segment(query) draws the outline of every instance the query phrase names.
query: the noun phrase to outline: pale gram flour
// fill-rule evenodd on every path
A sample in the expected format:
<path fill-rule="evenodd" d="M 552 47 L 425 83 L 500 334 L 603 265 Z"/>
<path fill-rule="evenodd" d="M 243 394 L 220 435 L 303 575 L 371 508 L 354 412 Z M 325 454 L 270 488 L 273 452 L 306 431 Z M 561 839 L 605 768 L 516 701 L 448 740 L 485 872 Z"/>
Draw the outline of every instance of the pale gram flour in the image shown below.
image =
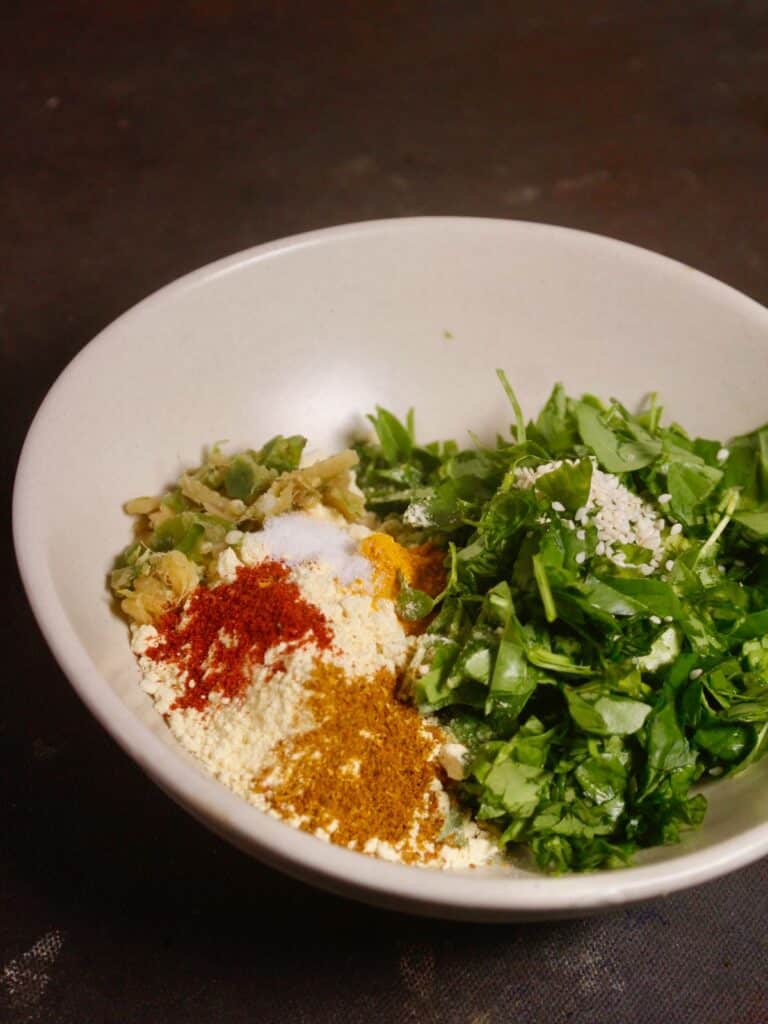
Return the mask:
<path fill-rule="evenodd" d="M 149 694 L 178 741 L 227 787 L 261 809 L 278 817 L 261 792 L 254 790 L 254 779 L 267 769 L 266 786 L 279 781 L 280 765 L 273 752 L 281 741 L 311 729 L 315 725 L 306 703 L 305 683 L 317 662 L 338 667 L 349 678 L 371 678 L 381 671 L 394 673 L 406 666 L 414 641 L 404 633 L 391 600 L 379 597 L 374 603 L 364 579 L 354 588 L 341 587 L 333 569 L 327 562 L 311 561 L 290 566 L 290 578 L 299 588 L 303 597 L 324 613 L 333 634 L 333 648 L 322 651 L 310 643 L 286 654 L 285 645 L 276 645 L 267 652 L 263 666 L 256 666 L 244 697 L 232 702 L 211 692 L 208 710 L 171 707 L 184 690 L 184 676 L 175 665 L 150 658 L 146 653 L 159 637 L 153 625 L 134 626 L 131 645 L 140 665 L 143 689 Z M 443 868 L 472 868 L 498 859 L 498 848 L 477 825 L 467 818 L 452 831 L 452 842 L 423 848 L 422 865 Z M 232 581 L 240 565 L 255 565 L 271 554 L 257 534 L 245 534 L 237 550 L 226 548 L 219 557 L 218 575 L 223 583 Z M 432 759 L 441 761 L 451 777 L 460 777 L 462 748 L 445 734 L 445 743 L 433 742 Z M 402 860 L 399 851 L 389 843 L 372 838 L 362 851 L 390 861 Z M 452 808 L 448 795 L 436 778 L 434 786 L 446 820 Z M 328 841 L 334 827 L 316 830 L 317 837 Z M 269 667 L 282 660 L 284 669 L 271 673 Z M 299 815 L 288 822 L 298 827 L 304 823 Z M 418 831 L 418 819 L 411 830 L 414 840 Z M 353 773 L 360 767 L 350 763 L 346 769 Z M 424 792 L 425 814 L 429 794 Z"/>

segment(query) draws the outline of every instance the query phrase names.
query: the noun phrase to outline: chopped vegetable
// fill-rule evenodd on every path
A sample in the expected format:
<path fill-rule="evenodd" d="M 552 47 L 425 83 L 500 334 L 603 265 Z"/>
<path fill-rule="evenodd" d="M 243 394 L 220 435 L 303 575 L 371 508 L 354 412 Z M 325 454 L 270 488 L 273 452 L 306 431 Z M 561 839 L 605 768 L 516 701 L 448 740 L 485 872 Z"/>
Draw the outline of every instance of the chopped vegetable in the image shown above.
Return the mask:
<path fill-rule="evenodd" d="M 217 557 L 228 545 L 228 536 L 233 532 L 260 527 L 266 519 L 294 509 L 308 509 L 321 504 L 334 509 L 350 521 L 362 520 L 365 511 L 362 497 L 354 484 L 353 469 L 359 457 L 350 449 L 300 469 L 299 465 L 306 442 L 302 436 L 284 437 L 278 434 L 257 451 L 248 449 L 228 456 L 215 446 L 200 467 L 181 474 L 177 486 L 160 497 L 142 497 L 126 502 L 124 511 L 137 517 L 136 541 L 124 551 L 111 575 L 111 586 L 125 614 L 140 624 L 155 621 L 170 606 L 185 598 L 198 582 L 215 583 Z M 164 551 L 173 557 L 159 558 Z"/>
<path fill-rule="evenodd" d="M 624 865 L 642 847 L 678 841 L 681 832 L 702 822 L 706 797 L 690 790 L 698 780 L 740 772 L 768 750 L 768 425 L 728 443 L 689 437 L 679 425 L 663 426 L 655 397 L 638 415 L 589 395 L 575 401 L 557 384 L 537 419 L 526 424 L 513 390 L 500 372 L 515 417 L 510 438 L 462 450 L 451 442 L 417 445 L 411 412 L 404 424 L 380 407 L 371 418 L 379 442 L 360 444 L 358 478 L 367 502 L 402 540 L 451 547 L 449 587 L 435 600 L 409 589 L 400 598 L 409 607 L 434 614 L 404 689 L 425 713 L 435 714 L 470 751 L 465 777 L 452 785 L 480 820 L 498 825 L 510 849 L 528 848 L 541 868 L 554 872 Z"/>

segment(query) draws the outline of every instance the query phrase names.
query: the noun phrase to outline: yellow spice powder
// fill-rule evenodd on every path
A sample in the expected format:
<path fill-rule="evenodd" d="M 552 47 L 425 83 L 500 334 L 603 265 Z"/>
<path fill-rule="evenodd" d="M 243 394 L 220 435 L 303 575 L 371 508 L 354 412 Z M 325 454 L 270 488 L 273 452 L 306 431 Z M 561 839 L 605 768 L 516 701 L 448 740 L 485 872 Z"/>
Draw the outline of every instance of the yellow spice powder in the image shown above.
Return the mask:
<path fill-rule="evenodd" d="M 404 547 L 387 534 L 375 533 L 361 541 L 360 551 L 373 566 L 374 599 L 385 598 L 395 600 L 403 583 L 410 587 L 423 591 L 433 597 L 439 594 L 445 585 L 446 576 L 444 567 L 445 553 L 442 549 L 426 544 L 411 548 Z M 408 633 L 419 632 L 421 627 L 417 624 L 405 622 L 404 627 Z"/>

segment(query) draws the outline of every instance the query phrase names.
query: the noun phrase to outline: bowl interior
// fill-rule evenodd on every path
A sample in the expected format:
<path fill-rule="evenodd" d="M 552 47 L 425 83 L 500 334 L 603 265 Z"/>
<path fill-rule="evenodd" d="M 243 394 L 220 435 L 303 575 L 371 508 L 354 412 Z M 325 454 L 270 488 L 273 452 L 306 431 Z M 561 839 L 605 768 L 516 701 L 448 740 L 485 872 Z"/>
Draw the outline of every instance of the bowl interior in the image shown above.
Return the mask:
<path fill-rule="evenodd" d="M 379 403 L 401 414 L 414 405 L 421 439 L 505 431 L 511 416 L 493 370 L 504 366 L 527 412 L 534 413 L 558 379 L 573 393 L 587 390 L 635 404 L 649 391 L 658 390 L 670 415 L 692 430 L 723 438 L 767 419 L 768 312 L 733 290 L 674 262 L 617 242 L 563 229 L 521 223 L 448 218 L 425 218 L 337 228 L 251 250 L 191 275 L 156 294 L 111 325 L 75 359 L 50 392 L 29 434 L 16 482 L 15 529 L 20 566 L 35 612 L 57 657 L 86 702 L 143 767 L 194 813 L 241 845 L 293 871 L 411 905 L 427 904 L 445 913 L 461 903 L 468 914 L 554 912 L 574 903 L 586 908 L 699 880 L 768 848 L 768 761 L 741 779 L 711 787 L 708 821 L 681 846 L 651 852 L 639 868 L 576 879 L 464 877 L 431 882 L 432 873 L 399 868 L 328 847 L 262 816 L 206 777 L 179 748 L 138 687 L 125 626 L 110 607 L 105 580 L 113 557 L 129 539 L 130 523 L 120 507 L 127 498 L 160 489 L 214 441 L 256 445 L 276 432 L 305 433 L 314 447 L 331 450 L 365 427 L 364 414 Z"/>

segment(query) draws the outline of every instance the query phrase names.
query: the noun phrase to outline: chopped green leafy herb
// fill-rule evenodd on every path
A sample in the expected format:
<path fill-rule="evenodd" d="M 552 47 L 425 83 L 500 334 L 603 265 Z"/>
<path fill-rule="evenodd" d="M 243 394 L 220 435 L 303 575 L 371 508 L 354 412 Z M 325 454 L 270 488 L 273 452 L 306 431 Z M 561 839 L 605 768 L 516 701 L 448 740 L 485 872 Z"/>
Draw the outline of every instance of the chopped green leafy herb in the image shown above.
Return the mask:
<path fill-rule="evenodd" d="M 422 668 L 404 685 L 424 712 L 434 713 L 468 750 L 466 776 L 452 785 L 479 820 L 493 823 L 510 849 L 525 846 L 544 870 L 559 872 L 625 865 L 640 848 L 674 841 L 703 820 L 706 796 L 690 791 L 697 781 L 742 771 L 768 750 L 768 425 L 728 442 L 690 437 L 678 424 L 664 425 L 655 394 L 637 415 L 588 395 L 572 400 L 558 383 L 537 418 L 527 424 L 511 385 L 498 371 L 515 419 L 509 437 L 463 449 L 452 442 L 418 445 L 410 412 L 405 424 L 381 407 L 372 418 L 378 441 L 357 445 L 359 482 L 369 506 L 406 542 L 434 541 L 450 550 L 450 583 L 438 599 L 404 588 L 399 611 L 407 619 L 433 614 L 423 644 Z"/>

